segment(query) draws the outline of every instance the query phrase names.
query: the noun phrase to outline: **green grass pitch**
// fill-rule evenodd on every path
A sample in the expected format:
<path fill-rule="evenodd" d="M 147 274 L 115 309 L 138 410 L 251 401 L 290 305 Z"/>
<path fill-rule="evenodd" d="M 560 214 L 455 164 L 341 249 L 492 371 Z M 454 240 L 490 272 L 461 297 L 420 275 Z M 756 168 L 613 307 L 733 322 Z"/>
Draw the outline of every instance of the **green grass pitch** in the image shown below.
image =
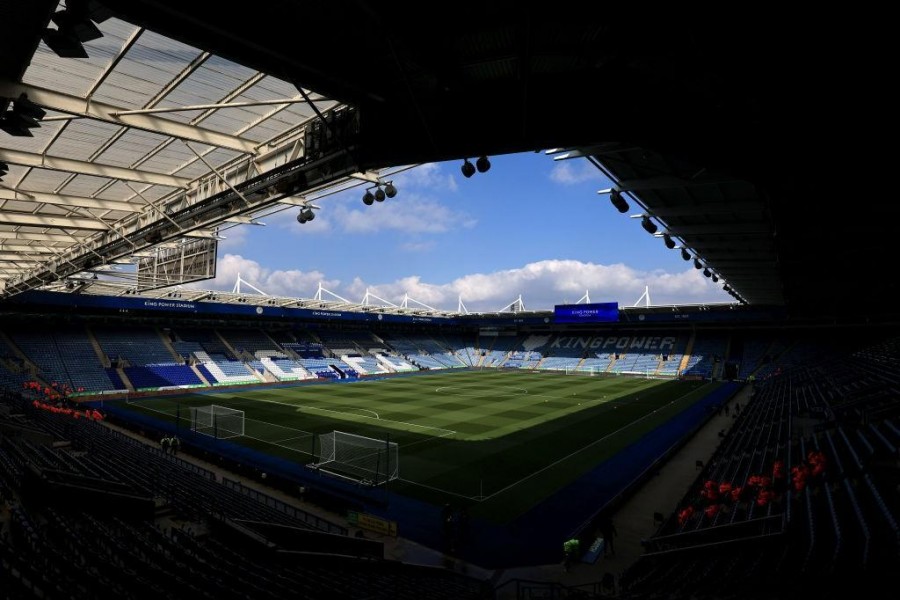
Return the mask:
<path fill-rule="evenodd" d="M 337 430 L 395 442 L 399 445 L 399 479 L 388 484 L 395 491 L 437 503 L 469 503 L 470 513 L 503 522 L 511 520 L 711 391 L 710 384 L 691 381 L 666 381 L 642 378 L 571 375 L 506 370 L 444 372 L 341 384 L 328 383 L 139 400 L 128 406 L 172 420 L 177 413 L 187 427 L 190 406 L 216 404 L 245 411 L 245 436 L 231 440 L 305 465 L 313 460 L 314 435 Z"/>

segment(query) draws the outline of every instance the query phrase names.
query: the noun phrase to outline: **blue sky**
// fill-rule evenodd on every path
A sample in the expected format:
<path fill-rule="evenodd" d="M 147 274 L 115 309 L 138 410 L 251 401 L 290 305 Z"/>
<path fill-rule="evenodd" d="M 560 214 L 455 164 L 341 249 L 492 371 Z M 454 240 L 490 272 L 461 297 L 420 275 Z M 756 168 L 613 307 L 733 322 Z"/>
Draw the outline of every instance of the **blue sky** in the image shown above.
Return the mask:
<path fill-rule="evenodd" d="M 456 309 L 459 294 L 470 311 L 497 311 L 522 294 L 526 309 L 547 309 L 560 302 L 575 302 L 588 290 L 592 301 L 616 301 L 623 305 L 633 305 L 648 284 L 654 304 L 726 302 L 731 298 L 673 251 L 666 249 L 662 241 L 644 232 L 638 220 L 616 211 L 600 190 L 611 185 L 593 165 L 583 159 L 556 161 L 541 152 L 491 157 L 492 169 L 466 180 L 460 172 L 461 161 L 422 165 L 394 177 L 399 193 L 395 198 L 368 207 L 362 203 L 363 186 L 319 200 L 316 220 L 302 225 L 296 222 L 296 207 L 265 218 L 266 227 L 242 226 L 226 231 L 227 239 L 220 243 L 217 278 L 196 287 L 230 290 L 238 274 L 270 295 L 312 297 L 320 280 L 324 287 L 350 300 L 359 301 L 367 289 L 385 299 L 399 304 L 405 294 L 435 308 Z"/>

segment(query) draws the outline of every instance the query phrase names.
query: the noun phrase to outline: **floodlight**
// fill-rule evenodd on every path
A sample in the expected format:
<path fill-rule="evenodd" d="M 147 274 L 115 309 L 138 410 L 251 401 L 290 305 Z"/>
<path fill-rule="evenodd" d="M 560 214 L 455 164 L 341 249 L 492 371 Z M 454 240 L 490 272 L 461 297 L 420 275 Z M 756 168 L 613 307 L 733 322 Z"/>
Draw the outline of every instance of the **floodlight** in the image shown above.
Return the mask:
<path fill-rule="evenodd" d="M 382 187 L 378 187 L 375 192 L 374 194 L 375 198 L 375 200 L 379 202 L 383 202 L 384 201 L 386 196 L 385 191 L 380 188 Z"/>
<path fill-rule="evenodd" d="M 674 239 L 667 233 L 663 234 L 663 239 L 665 244 L 668 249 L 673 249 L 676 247 L 676 243 Z"/>
<path fill-rule="evenodd" d="M 618 190 L 613 189 L 610 193 L 610 200 L 614 207 L 621 213 L 628 212 L 629 208 L 628 202 L 626 201 Z"/>
<path fill-rule="evenodd" d="M 491 168 L 491 164 L 487 156 L 482 156 L 478 158 L 475 164 L 476 168 L 479 173 L 485 173 Z"/>
<path fill-rule="evenodd" d="M 372 191 L 367 190 L 363 197 L 363 200 L 364 204 L 369 205 L 369 206 L 373 204 L 375 200 L 375 196 L 370 192 Z"/>
<path fill-rule="evenodd" d="M 476 171 L 476 167 L 467 159 L 465 159 L 463 164 L 461 168 L 461 171 L 465 178 L 470 178 Z"/>
<path fill-rule="evenodd" d="M 397 194 L 397 189 L 392 182 L 388 182 L 384 187 L 385 195 L 389 198 L 394 198 Z"/>
<path fill-rule="evenodd" d="M 656 224 L 646 215 L 641 219 L 641 225 L 648 233 L 653 234 L 657 233 L 658 228 Z"/>

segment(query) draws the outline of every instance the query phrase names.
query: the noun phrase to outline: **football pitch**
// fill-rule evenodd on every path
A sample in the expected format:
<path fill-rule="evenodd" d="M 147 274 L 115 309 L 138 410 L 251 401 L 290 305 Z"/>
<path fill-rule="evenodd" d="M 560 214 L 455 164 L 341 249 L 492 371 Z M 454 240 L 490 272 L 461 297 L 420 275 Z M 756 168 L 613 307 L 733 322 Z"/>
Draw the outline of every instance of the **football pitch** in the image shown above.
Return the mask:
<path fill-rule="evenodd" d="M 399 478 L 388 483 L 393 491 L 437 503 L 468 504 L 470 513 L 501 522 L 509 521 L 711 392 L 715 384 L 692 381 L 668 381 L 640 378 L 572 375 L 506 370 L 446 372 L 343 383 L 316 383 L 264 389 L 210 392 L 135 401 L 127 407 L 173 421 L 179 415 L 181 426 L 189 426 L 190 407 L 214 404 L 245 411 L 245 435 L 229 440 L 303 464 L 313 463 L 317 449 L 316 435 L 337 430 L 399 444 Z"/>

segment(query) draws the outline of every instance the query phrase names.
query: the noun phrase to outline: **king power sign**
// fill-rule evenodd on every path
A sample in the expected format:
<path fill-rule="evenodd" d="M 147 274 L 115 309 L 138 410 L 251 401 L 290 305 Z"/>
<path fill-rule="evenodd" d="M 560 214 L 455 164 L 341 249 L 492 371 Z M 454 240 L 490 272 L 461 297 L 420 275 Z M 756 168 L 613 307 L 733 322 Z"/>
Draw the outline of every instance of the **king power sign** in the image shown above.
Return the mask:
<path fill-rule="evenodd" d="M 572 336 L 560 336 L 550 344 L 550 349 L 588 349 L 604 351 L 619 350 L 650 350 L 669 351 L 674 350 L 677 338 L 673 336 L 596 336 L 592 337 Z"/>

